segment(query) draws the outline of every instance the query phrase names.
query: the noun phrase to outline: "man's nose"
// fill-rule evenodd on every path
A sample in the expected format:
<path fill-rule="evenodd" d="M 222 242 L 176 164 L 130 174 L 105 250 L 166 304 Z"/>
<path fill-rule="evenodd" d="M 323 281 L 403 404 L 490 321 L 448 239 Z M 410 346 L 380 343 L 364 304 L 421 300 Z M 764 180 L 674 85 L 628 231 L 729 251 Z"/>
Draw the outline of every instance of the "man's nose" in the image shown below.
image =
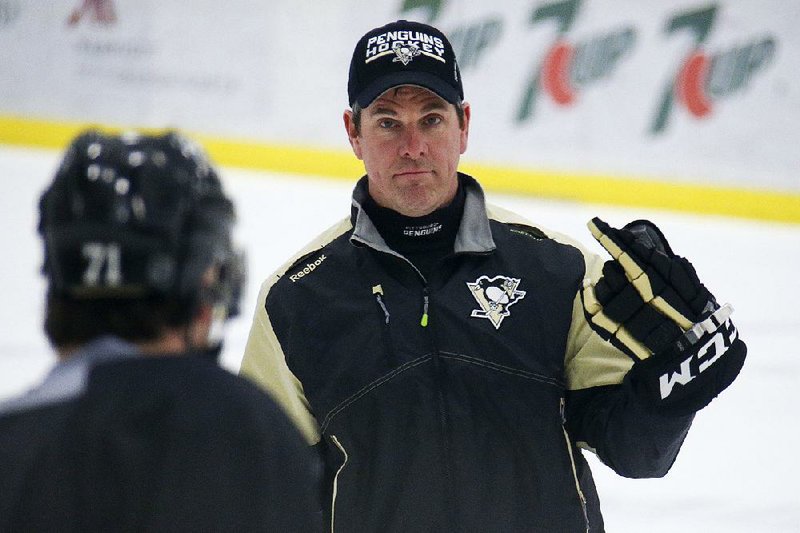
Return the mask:
<path fill-rule="evenodd" d="M 401 154 L 402 156 L 407 158 L 416 159 L 425 155 L 427 148 L 427 144 L 423 133 L 416 127 L 409 127 L 404 131 L 402 139 Z"/>

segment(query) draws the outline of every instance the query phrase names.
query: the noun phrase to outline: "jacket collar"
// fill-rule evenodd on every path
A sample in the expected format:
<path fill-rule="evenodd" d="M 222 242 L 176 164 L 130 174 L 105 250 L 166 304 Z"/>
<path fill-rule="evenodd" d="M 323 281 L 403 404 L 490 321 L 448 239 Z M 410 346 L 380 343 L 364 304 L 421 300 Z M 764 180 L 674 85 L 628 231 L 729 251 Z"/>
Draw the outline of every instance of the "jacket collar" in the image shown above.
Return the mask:
<path fill-rule="evenodd" d="M 485 253 L 493 251 L 496 247 L 493 239 L 487 214 L 485 198 L 482 188 L 475 179 L 468 175 L 459 172 L 458 176 L 466 192 L 464 209 L 458 232 L 455 239 L 454 248 L 454 253 Z M 350 240 L 355 244 L 363 244 L 379 251 L 399 256 L 400 255 L 389 247 L 362 206 L 368 194 L 367 177 L 363 176 L 357 183 L 354 189 L 352 198 L 351 219 L 354 228 Z"/>

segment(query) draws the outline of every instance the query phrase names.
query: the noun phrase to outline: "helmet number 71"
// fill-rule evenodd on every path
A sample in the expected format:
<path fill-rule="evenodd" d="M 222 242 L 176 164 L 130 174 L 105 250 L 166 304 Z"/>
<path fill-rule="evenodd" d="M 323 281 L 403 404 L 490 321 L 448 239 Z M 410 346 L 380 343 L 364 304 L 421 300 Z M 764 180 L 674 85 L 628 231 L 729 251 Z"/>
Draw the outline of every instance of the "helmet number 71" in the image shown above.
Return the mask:
<path fill-rule="evenodd" d="M 115 243 L 106 243 L 90 242 L 84 244 L 82 248 L 82 256 L 87 259 L 88 263 L 83 275 L 83 280 L 86 285 L 91 286 L 98 286 L 101 282 L 101 275 L 105 269 L 105 274 L 102 284 L 106 286 L 119 286 L 122 280 L 121 269 L 121 255 L 119 245 Z"/>

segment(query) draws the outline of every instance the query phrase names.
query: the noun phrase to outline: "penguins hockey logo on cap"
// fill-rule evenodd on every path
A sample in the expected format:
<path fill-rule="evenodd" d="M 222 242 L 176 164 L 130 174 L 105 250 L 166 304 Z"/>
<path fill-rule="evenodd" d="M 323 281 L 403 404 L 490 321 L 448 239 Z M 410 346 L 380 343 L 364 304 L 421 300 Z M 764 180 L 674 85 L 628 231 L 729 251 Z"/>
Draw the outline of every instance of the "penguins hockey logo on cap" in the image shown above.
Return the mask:
<path fill-rule="evenodd" d="M 396 55 L 392 62 L 401 62 L 405 65 L 408 65 L 413 59 L 415 57 L 421 54 L 421 51 L 416 43 L 410 43 L 406 45 L 396 40 L 392 45 L 392 49 Z"/>
<path fill-rule="evenodd" d="M 406 66 L 417 56 L 424 55 L 444 63 L 447 62 L 444 58 L 445 48 L 441 38 L 417 31 L 399 30 L 401 31 L 391 31 L 369 38 L 366 47 L 365 64 L 383 56 L 394 54 L 393 62 L 401 62 Z"/>
<path fill-rule="evenodd" d="M 517 290 L 521 280 L 504 276 L 497 276 L 490 278 L 484 275 L 479 277 L 475 282 L 467 282 L 466 284 L 473 296 L 480 306 L 480 309 L 474 309 L 470 317 L 485 318 L 491 321 L 495 328 L 499 329 L 503 320 L 510 315 L 509 307 L 525 297 L 526 292 Z"/>

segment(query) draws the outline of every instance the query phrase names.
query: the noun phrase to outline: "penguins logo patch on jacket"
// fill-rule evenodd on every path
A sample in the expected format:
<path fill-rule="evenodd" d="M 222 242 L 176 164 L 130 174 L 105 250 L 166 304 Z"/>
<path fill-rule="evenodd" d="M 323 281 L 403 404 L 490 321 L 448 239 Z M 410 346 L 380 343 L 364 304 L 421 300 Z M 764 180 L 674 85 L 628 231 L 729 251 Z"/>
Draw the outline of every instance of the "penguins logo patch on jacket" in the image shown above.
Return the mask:
<path fill-rule="evenodd" d="M 475 282 L 467 282 L 466 284 L 473 296 L 480 306 L 480 309 L 474 309 L 470 315 L 473 317 L 489 319 L 497 330 L 504 319 L 510 315 L 509 307 L 525 297 L 526 292 L 517 290 L 521 280 L 504 276 L 497 276 L 490 278 L 484 275 L 479 277 Z"/>

